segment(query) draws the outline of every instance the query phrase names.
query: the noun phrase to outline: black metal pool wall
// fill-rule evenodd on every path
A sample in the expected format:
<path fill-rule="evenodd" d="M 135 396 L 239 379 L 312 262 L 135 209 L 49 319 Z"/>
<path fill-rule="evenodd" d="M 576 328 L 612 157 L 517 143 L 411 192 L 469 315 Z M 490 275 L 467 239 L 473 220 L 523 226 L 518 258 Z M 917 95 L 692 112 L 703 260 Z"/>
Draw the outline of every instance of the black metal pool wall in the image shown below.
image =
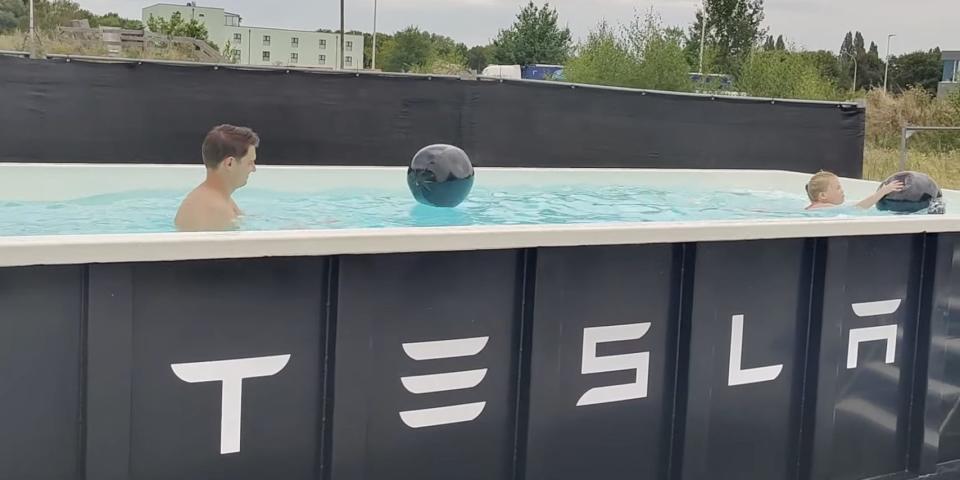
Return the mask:
<path fill-rule="evenodd" d="M 960 234 L 910 235 L 645 245 L 0 268 L 0 478 L 49 480 L 246 479 L 327 480 L 656 479 L 859 480 L 871 478 L 950 478 L 960 459 Z"/>
<path fill-rule="evenodd" d="M 206 131 L 220 122 L 247 125 L 259 132 L 263 141 L 258 160 L 261 164 L 404 166 L 422 146 L 446 142 L 464 147 L 478 166 L 772 169 L 814 172 L 823 169 L 859 179 L 862 171 L 865 110 L 853 104 L 814 103 L 672 94 L 517 81 L 487 81 L 377 74 L 344 74 L 202 65 L 192 66 L 129 62 L 108 63 L 76 60 L 33 60 L 0 56 L 0 162 L 59 162 L 199 164 L 200 145 Z"/>

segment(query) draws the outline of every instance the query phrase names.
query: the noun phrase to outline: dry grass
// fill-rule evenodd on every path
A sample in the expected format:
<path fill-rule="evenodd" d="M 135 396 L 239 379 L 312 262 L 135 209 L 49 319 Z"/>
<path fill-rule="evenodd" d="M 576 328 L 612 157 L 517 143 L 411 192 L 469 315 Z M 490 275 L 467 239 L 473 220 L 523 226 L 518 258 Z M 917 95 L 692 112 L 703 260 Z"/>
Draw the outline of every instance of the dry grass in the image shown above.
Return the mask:
<path fill-rule="evenodd" d="M 86 56 L 106 56 L 108 52 L 104 44 L 99 41 L 86 41 L 45 32 L 39 34 L 38 50 L 42 54 L 56 54 Z M 121 53 L 121 58 L 166 60 L 187 61 L 200 61 L 200 56 L 195 49 L 179 45 L 169 45 L 169 46 L 153 48 L 147 53 L 138 48 L 124 48 Z M 0 50 L 19 51 L 29 51 L 26 34 L 22 33 L 0 34 Z"/>
<path fill-rule="evenodd" d="M 926 173 L 936 180 L 942 188 L 955 189 L 960 189 L 960 150 L 933 152 L 921 152 L 909 150 L 906 169 Z M 899 170 L 900 152 L 896 149 L 881 148 L 866 146 L 864 154 L 864 167 L 863 178 L 873 180 L 882 180 Z"/>
<path fill-rule="evenodd" d="M 101 42 L 84 41 L 62 38 L 53 34 L 44 32 L 38 34 L 38 51 L 43 54 L 62 54 L 92 56 L 99 56 L 104 55 L 108 52 Z M 0 35 L 0 50 L 29 51 L 30 47 L 27 41 L 28 35 L 20 32 L 11 34 Z"/>
<path fill-rule="evenodd" d="M 866 120 L 866 144 L 883 148 L 899 148 L 901 128 L 909 125 L 918 126 L 960 126 L 960 94 L 946 99 L 937 99 L 923 89 L 911 89 L 900 95 L 892 95 L 876 89 L 865 94 L 867 111 Z M 929 151 L 960 148 L 960 135 L 950 134 L 944 137 L 924 133 L 923 138 L 917 137 L 911 140 L 913 148 Z"/>
<path fill-rule="evenodd" d="M 19 34 L 0 34 L 0 50 L 15 51 L 26 51 L 27 47 L 25 42 L 26 38 L 25 35 Z"/>
<path fill-rule="evenodd" d="M 904 126 L 960 126 L 960 94 L 944 99 L 937 99 L 922 89 L 913 89 L 896 96 L 877 90 L 869 91 L 865 96 L 867 106 L 864 163 L 864 179 L 881 180 L 899 170 L 899 149 L 901 130 Z M 925 172 L 930 175 L 944 188 L 960 189 L 960 132 L 919 132 L 910 138 L 906 169 Z"/>

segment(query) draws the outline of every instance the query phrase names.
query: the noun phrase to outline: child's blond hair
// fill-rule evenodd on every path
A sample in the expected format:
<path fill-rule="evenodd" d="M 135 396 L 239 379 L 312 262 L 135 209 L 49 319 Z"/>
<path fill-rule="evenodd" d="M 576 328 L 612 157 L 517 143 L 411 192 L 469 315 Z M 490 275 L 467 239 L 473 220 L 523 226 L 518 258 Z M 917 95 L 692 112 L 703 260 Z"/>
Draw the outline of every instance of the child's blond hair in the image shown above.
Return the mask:
<path fill-rule="evenodd" d="M 806 192 L 811 202 L 815 202 L 819 201 L 819 195 L 826 192 L 832 180 L 838 178 L 834 173 L 821 170 L 821 171 L 812 176 L 806 186 Z"/>

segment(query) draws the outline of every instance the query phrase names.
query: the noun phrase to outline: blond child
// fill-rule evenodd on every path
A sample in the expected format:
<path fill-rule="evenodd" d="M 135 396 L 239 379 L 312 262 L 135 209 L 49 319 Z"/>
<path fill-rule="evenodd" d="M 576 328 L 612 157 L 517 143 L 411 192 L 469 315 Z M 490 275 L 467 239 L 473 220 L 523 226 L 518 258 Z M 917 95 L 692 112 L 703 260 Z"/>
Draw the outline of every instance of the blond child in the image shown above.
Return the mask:
<path fill-rule="evenodd" d="M 845 195 L 838 176 L 830 172 L 821 171 L 811 177 L 806 186 L 806 191 L 811 203 L 806 209 L 813 209 L 834 207 L 842 205 L 845 199 Z M 883 185 L 873 194 L 857 203 L 856 206 L 862 209 L 868 209 L 872 207 L 882 198 L 889 193 L 901 191 L 904 187 L 903 182 L 895 181 Z"/>

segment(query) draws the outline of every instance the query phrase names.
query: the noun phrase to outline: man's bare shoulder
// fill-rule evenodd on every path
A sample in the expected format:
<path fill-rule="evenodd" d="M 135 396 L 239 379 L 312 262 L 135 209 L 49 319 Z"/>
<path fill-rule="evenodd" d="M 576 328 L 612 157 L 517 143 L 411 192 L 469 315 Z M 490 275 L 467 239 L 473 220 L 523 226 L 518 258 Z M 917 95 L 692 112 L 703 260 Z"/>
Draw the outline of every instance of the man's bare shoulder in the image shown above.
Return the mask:
<path fill-rule="evenodd" d="M 178 230 L 185 231 L 220 230 L 225 230 L 233 228 L 236 215 L 232 201 L 224 198 L 213 190 L 201 185 L 189 193 L 182 202 L 175 219 L 175 224 Z"/>

